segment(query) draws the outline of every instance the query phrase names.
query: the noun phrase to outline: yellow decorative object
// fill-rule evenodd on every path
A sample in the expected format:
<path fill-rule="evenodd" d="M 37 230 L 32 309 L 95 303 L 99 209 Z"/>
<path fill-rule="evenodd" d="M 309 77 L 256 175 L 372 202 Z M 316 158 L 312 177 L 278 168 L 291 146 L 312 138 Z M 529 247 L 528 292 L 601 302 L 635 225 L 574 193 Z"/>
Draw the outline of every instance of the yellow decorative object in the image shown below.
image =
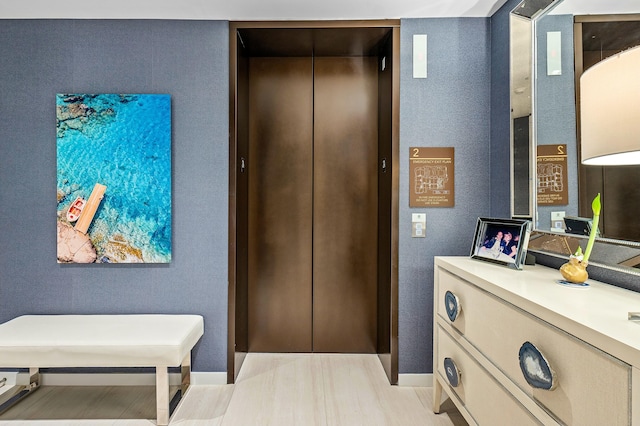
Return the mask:
<path fill-rule="evenodd" d="M 565 280 L 574 283 L 581 283 L 585 282 L 588 278 L 588 274 L 586 269 L 588 262 L 572 256 L 569 261 L 560 267 L 560 271 L 562 275 Z"/>
<path fill-rule="evenodd" d="M 575 255 L 570 256 L 569 262 L 566 263 L 560 267 L 560 272 L 565 280 L 574 283 L 584 283 L 588 278 L 588 274 L 586 270 L 591 252 L 595 241 L 595 237 L 598 229 L 598 225 L 601 209 L 600 193 L 599 192 L 592 202 L 593 219 L 589 239 L 583 257 L 581 247 L 579 247 Z"/>

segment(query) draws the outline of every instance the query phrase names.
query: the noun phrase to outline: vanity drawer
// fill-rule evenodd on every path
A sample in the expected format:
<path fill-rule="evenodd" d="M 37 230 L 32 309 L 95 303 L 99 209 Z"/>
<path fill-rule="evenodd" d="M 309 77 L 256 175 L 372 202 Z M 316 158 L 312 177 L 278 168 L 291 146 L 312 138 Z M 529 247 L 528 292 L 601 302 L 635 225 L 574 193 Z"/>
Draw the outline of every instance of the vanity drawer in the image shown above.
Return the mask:
<path fill-rule="evenodd" d="M 564 423 L 570 425 L 628 425 L 630 421 L 630 394 L 631 372 L 630 366 L 559 329 L 446 271 L 438 270 L 438 315 L 462 333 L 464 338 L 481 352 L 492 363 L 549 413 Z M 544 390 L 530 386 L 520 369 L 519 352 L 524 342 L 530 342 L 542 353 L 556 374 L 557 386 L 554 390 Z M 447 291 L 454 293 L 461 307 L 459 316 L 452 322 L 447 315 L 444 300 Z"/>
<path fill-rule="evenodd" d="M 531 413 L 515 399 L 501 386 L 445 331 L 441 327 L 437 327 L 438 350 L 437 355 L 437 369 L 438 375 L 448 392 L 454 393 L 462 402 L 469 413 L 480 426 L 489 425 L 541 425 Z M 447 378 L 444 363 L 444 358 L 451 358 L 461 373 L 460 379 L 456 387 L 452 387 Z"/>

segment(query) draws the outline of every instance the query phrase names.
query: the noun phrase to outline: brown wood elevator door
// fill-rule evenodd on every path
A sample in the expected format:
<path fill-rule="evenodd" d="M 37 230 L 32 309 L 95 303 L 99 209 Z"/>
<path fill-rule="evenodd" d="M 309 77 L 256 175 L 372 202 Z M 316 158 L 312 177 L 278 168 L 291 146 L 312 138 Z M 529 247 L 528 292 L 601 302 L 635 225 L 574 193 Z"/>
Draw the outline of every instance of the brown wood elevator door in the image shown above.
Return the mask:
<path fill-rule="evenodd" d="M 377 58 L 250 58 L 249 81 L 249 170 L 248 329 L 249 352 L 376 352 L 377 259 Z"/>
<path fill-rule="evenodd" d="M 312 350 L 312 250 L 313 156 L 312 151 L 313 111 L 312 58 L 250 58 L 249 81 L 249 172 L 248 302 L 248 343 L 250 352 L 308 352 Z"/>
<path fill-rule="evenodd" d="M 377 328 L 377 201 L 378 193 L 377 170 L 377 58 L 365 57 L 348 57 L 344 58 L 315 58 L 314 127 L 314 216 L 313 263 L 313 349 L 317 352 L 346 352 L 375 353 Z"/>

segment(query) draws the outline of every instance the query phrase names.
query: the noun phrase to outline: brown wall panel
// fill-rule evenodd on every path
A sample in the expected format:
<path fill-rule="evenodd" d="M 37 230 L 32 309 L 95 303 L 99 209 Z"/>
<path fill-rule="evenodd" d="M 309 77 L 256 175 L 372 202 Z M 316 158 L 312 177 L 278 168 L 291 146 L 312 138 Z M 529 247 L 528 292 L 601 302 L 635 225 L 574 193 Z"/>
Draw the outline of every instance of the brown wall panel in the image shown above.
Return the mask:
<path fill-rule="evenodd" d="M 311 352 L 311 347 L 312 203 L 312 145 L 313 111 L 312 58 L 251 58 L 249 76 L 249 158 L 248 162 L 249 180 L 249 244 L 248 262 L 249 350 L 253 352 Z"/>
<path fill-rule="evenodd" d="M 377 278 L 378 282 L 377 335 L 377 353 L 390 353 L 391 329 L 390 319 L 391 315 L 391 261 L 391 208 L 392 186 L 392 71 L 393 64 L 392 49 L 392 37 L 388 37 L 382 47 L 380 56 L 385 58 L 385 67 L 378 70 L 378 237 Z"/>
<path fill-rule="evenodd" d="M 314 267 L 313 274 L 313 351 L 318 352 L 346 352 L 375 353 L 377 328 L 377 236 L 378 184 L 377 177 L 378 115 L 377 58 L 367 57 L 323 57 L 315 59 L 314 136 L 314 227 L 313 250 Z"/>
<path fill-rule="evenodd" d="M 248 159 L 248 74 L 248 57 L 243 55 L 241 44 L 238 42 L 237 67 L 237 95 L 238 103 L 236 119 L 238 123 L 236 137 L 237 154 L 233 156 L 238 158 L 235 169 L 234 167 L 237 193 L 242 195 L 236 198 L 237 223 L 246 224 L 248 219 L 248 174 L 246 168 L 241 168 L 241 162 Z M 236 239 L 237 243 L 236 258 L 237 265 L 236 269 L 235 320 L 236 336 L 235 347 L 236 351 L 244 352 L 248 350 L 247 298 L 248 294 L 247 270 L 248 226 L 236 227 Z"/>
<path fill-rule="evenodd" d="M 640 221 L 638 221 L 638 213 L 640 209 L 640 192 L 637 185 L 640 180 L 640 166 L 613 166 L 604 168 L 603 178 L 602 218 L 601 226 L 605 237 L 634 241 L 640 241 Z"/>

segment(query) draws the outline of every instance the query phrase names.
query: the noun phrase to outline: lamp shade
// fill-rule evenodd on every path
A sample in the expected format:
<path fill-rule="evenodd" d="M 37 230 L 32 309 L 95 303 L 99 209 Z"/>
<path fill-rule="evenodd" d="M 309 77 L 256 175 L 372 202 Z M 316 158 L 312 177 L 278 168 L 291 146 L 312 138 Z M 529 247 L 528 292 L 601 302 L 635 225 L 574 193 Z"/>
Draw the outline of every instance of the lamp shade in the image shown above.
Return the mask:
<path fill-rule="evenodd" d="M 640 164 L 640 45 L 602 61 L 592 67 L 581 76 L 580 83 L 581 150 L 581 162 L 587 165 L 627 165 Z"/>

